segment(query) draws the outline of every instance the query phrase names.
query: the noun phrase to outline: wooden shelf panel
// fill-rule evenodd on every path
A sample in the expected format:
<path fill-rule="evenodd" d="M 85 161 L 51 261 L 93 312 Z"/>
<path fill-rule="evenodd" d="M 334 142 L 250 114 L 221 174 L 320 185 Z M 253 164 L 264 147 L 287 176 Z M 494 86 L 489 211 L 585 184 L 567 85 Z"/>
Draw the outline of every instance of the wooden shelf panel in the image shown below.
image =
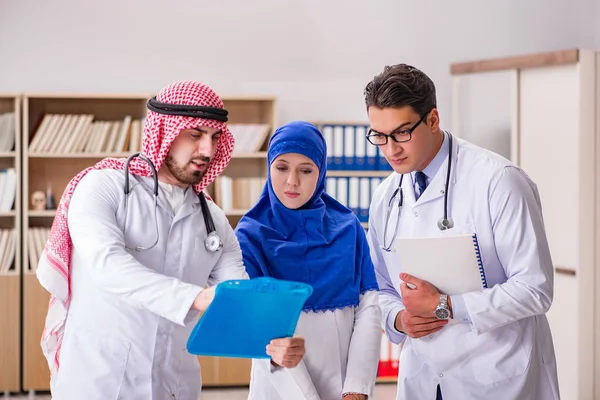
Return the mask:
<path fill-rule="evenodd" d="M 113 121 L 122 120 L 126 115 L 130 115 L 134 119 L 140 119 L 145 117 L 147 113 L 146 103 L 149 97 L 143 96 L 114 95 L 116 96 L 102 95 L 87 97 L 83 95 L 35 95 L 27 94 L 24 98 L 24 107 L 26 114 L 23 119 L 25 123 L 24 144 L 28 146 L 33 136 L 37 130 L 45 114 L 92 114 L 96 120 Z"/>
<path fill-rule="evenodd" d="M 249 159 L 266 159 L 267 157 L 267 152 L 265 151 L 259 151 L 261 152 L 249 153 L 233 153 L 232 158 L 232 162 L 235 158 L 236 160 Z"/>
<path fill-rule="evenodd" d="M 19 391 L 20 389 L 20 309 L 21 284 L 20 273 L 4 274 L 0 275 L 0 315 L 2 318 L 2 327 L 0 331 L 0 365 L 0 392 Z"/>
<path fill-rule="evenodd" d="M 44 328 L 48 307 L 50 295 L 40 284 L 34 272 L 25 272 L 23 278 L 23 297 L 24 301 L 23 308 L 24 332 L 26 333 L 23 337 L 23 367 L 25 372 L 23 378 L 23 389 L 27 391 L 32 390 L 49 390 L 49 384 L 50 376 L 47 362 L 41 350 L 40 343 L 40 339 Z"/>
<path fill-rule="evenodd" d="M 28 210 L 27 213 L 29 217 L 35 217 L 52 218 L 56 215 L 56 210 L 44 210 L 40 211 L 34 210 Z"/>
<path fill-rule="evenodd" d="M 226 216 L 236 217 L 240 217 L 242 216 L 250 210 L 238 209 L 231 209 L 226 211 L 225 212 Z"/>
<path fill-rule="evenodd" d="M 223 96 L 222 98 L 225 108 L 228 112 L 229 119 L 228 123 L 234 124 L 241 123 L 267 123 L 271 125 L 271 131 L 275 130 L 275 109 L 276 99 L 272 97 L 231 97 Z"/>
<path fill-rule="evenodd" d="M 126 158 L 132 154 L 130 153 L 67 153 L 29 153 L 28 157 L 32 159 L 34 158 L 45 159 L 45 158 L 52 159 L 61 158 L 70 159 L 75 158 L 82 159 L 101 159 L 109 157 L 116 158 Z"/>
<path fill-rule="evenodd" d="M 14 168 L 17 177 L 15 191 L 14 210 L 0 212 L 0 229 L 12 229 L 16 230 L 14 260 L 10 270 L 0 275 L 0 392 L 16 392 L 21 390 L 21 312 L 21 218 L 18 218 L 21 214 L 21 130 L 21 98 L 16 94 L 0 94 L 0 114 L 11 112 L 15 113 L 15 135 L 14 151 L 0 151 L 0 169 L 9 168 Z"/>
<path fill-rule="evenodd" d="M 378 377 L 376 380 L 377 383 L 397 383 L 397 377 Z"/>
<path fill-rule="evenodd" d="M 535 68 L 571 64 L 576 64 L 579 60 L 579 49 L 568 49 L 555 51 L 498 58 L 482 60 L 471 61 L 452 63 L 450 66 L 451 75 L 455 75 L 496 71 L 502 70 Z"/>
<path fill-rule="evenodd" d="M 337 170 L 327 170 L 327 176 L 332 177 L 387 177 L 393 173 L 393 170 L 358 170 L 350 171 L 352 170 L 347 171 Z"/>

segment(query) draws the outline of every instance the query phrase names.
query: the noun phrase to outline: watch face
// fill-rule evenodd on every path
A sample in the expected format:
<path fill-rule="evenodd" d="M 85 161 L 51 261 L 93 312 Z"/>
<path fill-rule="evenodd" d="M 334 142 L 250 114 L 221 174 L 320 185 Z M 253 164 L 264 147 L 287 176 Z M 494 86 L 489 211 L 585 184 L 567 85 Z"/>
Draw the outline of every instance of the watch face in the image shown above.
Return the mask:
<path fill-rule="evenodd" d="M 449 310 L 448 310 L 444 308 L 439 308 L 435 310 L 435 314 L 437 318 L 441 320 L 445 320 L 449 318 L 450 314 Z"/>

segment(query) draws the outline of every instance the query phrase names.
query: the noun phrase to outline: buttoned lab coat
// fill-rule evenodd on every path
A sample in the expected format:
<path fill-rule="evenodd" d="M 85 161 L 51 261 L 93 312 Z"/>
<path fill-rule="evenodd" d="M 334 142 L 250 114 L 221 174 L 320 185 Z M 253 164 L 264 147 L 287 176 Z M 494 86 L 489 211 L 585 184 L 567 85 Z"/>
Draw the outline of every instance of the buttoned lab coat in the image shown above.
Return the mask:
<path fill-rule="evenodd" d="M 467 293 L 457 298 L 454 317 L 459 323 L 446 325 L 437 333 L 418 339 L 409 338 L 394 328 L 395 315 L 403 308 L 399 285 L 402 266 L 393 261 L 394 255 L 383 250 L 383 234 L 389 201 L 400 180 L 400 174 L 394 173 L 379 186 L 374 195 L 370 210 L 368 238 L 380 288 L 380 301 L 383 317 L 383 326 L 390 340 L 396 344 L 404 341 L 400 361 L 397 400 L 435 399 L 436 386 L 440 385 L 444 400 L 476 399 L 481 400 L 550 400 L 559 398 L 555 355 L 549 325 L 545 314 L 551 305 L 553 294 L 553 266 L 544 229 L 540 201 L 536 186 L 519 168 L 500 156 L 455 137 L 454 141 L 447 213 L 455 222 L 454 228 L 442 233 L 436 225 L 444 210 L 444 187 L 447 171 L 447 159 L 417 201 L 409 174 L 403 180 L 404 202 L 401 212 L 397 237 L 420 237 L 477 233 L 488 289 Z M 391 241 L 398 214 L 397 198 L 389 218 L 386 240 Z"/>
<path fill-rule="evenodd" d="M 208 252 L 203 244 L 207 234 L 198 196 L 189 187 L 182 205 L 175 216 L 160 191 L 157 212 L 159 239 L 157 245 L 149 250 L 139 252 L 124 249 L 123 240 L 131 247 L 151 245 L 155 238 L 155 210 L 151 178 L 132 177 L 126 228 L 124 202 L 124 175 L 122 170 L 90 171 L 77 186 L 68 210 L 68 222 L 73 244 L 71 287 L 72 295 L 60 357 L 60 368 L 52 383 L 52 398 L 59 400 L 154 400 L 197 400 L 201 386 L 200 370 L 197 357 L 186 352 L 186 342 L 199 316 L 198 312 L 189 309 L 205 284 L 213 285 L 228 279 L 247 279 L 238 242 L 223 212 L 212 201 L 208 204 L 217 232 L 225 244 L 223 249 L 215 253 Z"/>

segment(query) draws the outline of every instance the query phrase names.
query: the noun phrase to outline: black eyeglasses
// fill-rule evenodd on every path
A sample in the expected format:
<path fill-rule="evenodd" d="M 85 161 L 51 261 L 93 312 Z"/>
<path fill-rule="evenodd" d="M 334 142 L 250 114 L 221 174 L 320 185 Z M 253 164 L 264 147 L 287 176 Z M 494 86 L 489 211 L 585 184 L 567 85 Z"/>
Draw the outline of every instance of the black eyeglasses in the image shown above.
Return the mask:
<path fill-rule="evenodd" d="M 389 138 L 398 143 L 407 142 L 411 140 L 413 131 L 423 122 L 430 111 L 423 115 L 423 117 L 409 129 L 396 129 L 389 134 L 385 134 L 369 129 L 368 133 L 366 136 L 367 140 L 373 145 L 380 146 L 387 144 Z"/>

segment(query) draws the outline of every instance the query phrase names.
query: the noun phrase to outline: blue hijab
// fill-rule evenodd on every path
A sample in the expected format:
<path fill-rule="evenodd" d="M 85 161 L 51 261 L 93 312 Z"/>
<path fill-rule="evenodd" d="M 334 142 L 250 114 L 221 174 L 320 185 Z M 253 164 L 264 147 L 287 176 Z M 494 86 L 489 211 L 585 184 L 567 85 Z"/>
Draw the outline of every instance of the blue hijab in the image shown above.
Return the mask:
<path fill-rule="evenodd" d="M 370 290 L 379 290 L 364 230 L 356 216 L 347 208 L 325 192 L 327 154 L 325 141 L 320 131 L 310 123 L 299 121 L 281 126 L 270 139 L 267 161 L 269 168 L 268 178 L 257 204 L 241 219 L 235 231 L 241 247 L 244 265 L 251 278 L 267 276 L 279 279 L 297 281 L 310 284 L 314 291 L 304 305 L 304 310 L 323 311 L 358 306 L 361 294 Z M 299 153 L 311 159 L 319 169 L 319 178 L 314 194 L 306 204 L 295 210 L 289 209 L 280 202 L 272 188 L 270 169 L 272 162 L 279 156 L 287 153 Z"/>

